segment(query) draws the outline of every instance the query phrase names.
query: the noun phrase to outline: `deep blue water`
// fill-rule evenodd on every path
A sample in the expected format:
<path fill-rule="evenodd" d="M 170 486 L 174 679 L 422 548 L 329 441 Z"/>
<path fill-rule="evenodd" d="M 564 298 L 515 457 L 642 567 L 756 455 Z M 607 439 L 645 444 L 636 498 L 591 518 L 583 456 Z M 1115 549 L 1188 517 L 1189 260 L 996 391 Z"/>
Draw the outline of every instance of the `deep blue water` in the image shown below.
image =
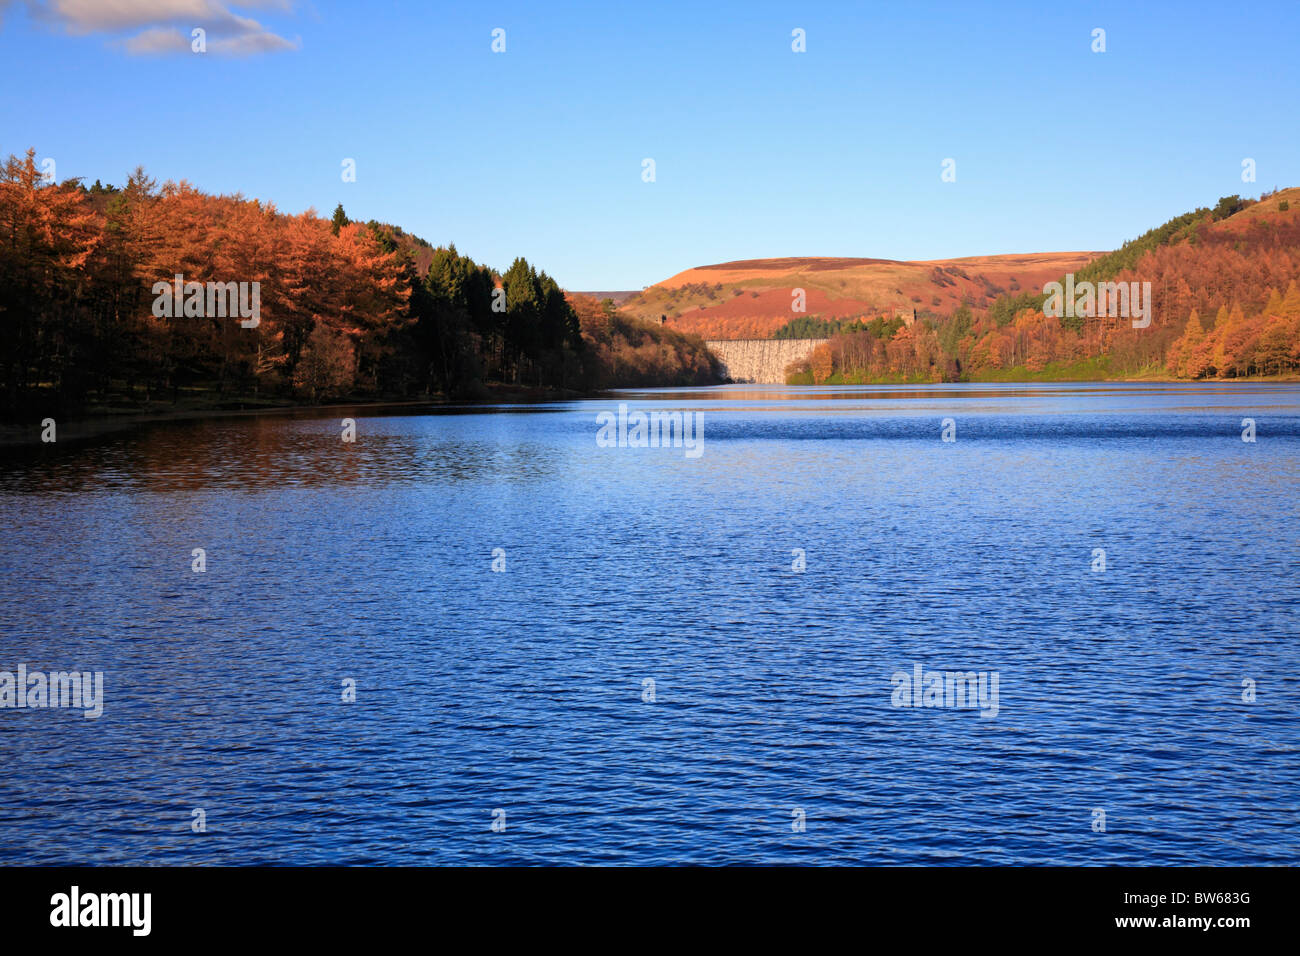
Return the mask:
<path fill-rule="evenodd" d="M 382 413 L 361 409 L 150 425 L 83 441 L 0 449 L 0 670 L 101 670 L 105 683 L 103 716 L 53 709 L 0 709 L 0 861 L 31 863 L 487 863 L 1243 864 L 1300 862 L 1300 387 L 1048 385 L 790 389 L 751 387 L 625 393 L 610 400 Z M 704 451 L 598 447 L 596 415 L 619 405 L 702 413 Z M 997 717 L 971 709 L 894 707 L 891 675 L 914 666 L 1000 675 Z M 342 416 L 357 418 L 357 442 L 340 441 Z M 206 572 L 191 571 L 192 548 L 206 549 Z M 1256 419 L 1257 441 L 1242 442 L 1242 418 Z M 941 442 L 941 419 L 951 417 L 957 441 Z M 193 809 L 205 811 L 207 833 L 192 833 Z M 356 702 L 341 701 L 343 680 L 356 680 Z M 505 832 L 492 832 L 493 810 L 505 810 Z"/>

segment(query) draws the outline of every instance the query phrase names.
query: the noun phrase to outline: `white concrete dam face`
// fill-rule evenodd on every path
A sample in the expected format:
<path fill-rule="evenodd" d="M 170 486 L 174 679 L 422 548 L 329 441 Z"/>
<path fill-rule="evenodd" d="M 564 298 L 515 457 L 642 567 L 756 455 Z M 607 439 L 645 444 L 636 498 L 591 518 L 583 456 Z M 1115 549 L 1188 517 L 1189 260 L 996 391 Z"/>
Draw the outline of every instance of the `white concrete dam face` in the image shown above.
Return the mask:
<path fill-rule="evenodd" d="M 785 367 L 791 362 L 809 356 L 816 347 L 828 339 L 766 339 L 754 340 L 707 341 L 706 345 L 722 362 L 725 374 L 734 381 L 761 384 L 785 384 Z"/>

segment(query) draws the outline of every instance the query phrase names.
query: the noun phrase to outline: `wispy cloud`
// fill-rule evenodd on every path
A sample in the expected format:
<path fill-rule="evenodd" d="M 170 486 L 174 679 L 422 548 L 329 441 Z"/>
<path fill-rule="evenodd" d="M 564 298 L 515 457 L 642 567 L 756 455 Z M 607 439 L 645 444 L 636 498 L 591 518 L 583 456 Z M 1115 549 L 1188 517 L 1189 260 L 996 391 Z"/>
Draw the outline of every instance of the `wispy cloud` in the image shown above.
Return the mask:
<path fill-rule="evenodd" d="M 218 0 L 25 0 L 32 18 L 55 24 L 75 35 L 104 34 L 113 35 L 112 44 L 133 55 L 155 55 L 190 52 L 192 31 L 196 28 L 205 30 L 207 51 L 214 54 L 238 56 L 297 49 L 299 44 L 267 29 L 259 21 L 232 9 L 232 4 Z M 291 0 L 240 0 L 236 6 L 246 9 L 268 9 L 291 12 Z M 7 4 L 0 0 L 0 9 Z"/>

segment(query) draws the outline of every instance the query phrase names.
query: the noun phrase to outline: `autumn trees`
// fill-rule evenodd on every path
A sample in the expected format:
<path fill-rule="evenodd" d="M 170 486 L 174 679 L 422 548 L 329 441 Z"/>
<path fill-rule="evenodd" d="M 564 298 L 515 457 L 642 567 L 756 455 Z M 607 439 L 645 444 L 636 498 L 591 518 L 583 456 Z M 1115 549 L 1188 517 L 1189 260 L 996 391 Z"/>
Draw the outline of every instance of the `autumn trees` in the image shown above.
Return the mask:
<path fill-rule="evenodd" d="M 1272 375 L 1300 371 L 1300 282 L 1292 280 L 1284 297 L 1275 289 L 1269 289 L 1268 298 L 1258 313 L 1248 317 L 1240 305 L 1221 306 L 1211 327 L 1206 329 L 1195 308 L 1188 318 L 1182 333 L 1170 348 L 1167 363 L 1168 371 L 1176 376 L 1194 379 L 1207 377 L 1230 378 L 1255 374 Z"/>
<path fill-rule="evenodd" d="M 76 373 L 77 360 L 94 347 L 92 326 L 78 306 L 84 292 L 86 267 L 102 242 L 103 219 L 83 198 L 77 184 L 45 185 L 32 150 L 22 160 L 11 156 L 0 169 L 0 333 L 3 337 L 2 363 L 6 398 L 11 407 L 17 405 L 21 394 L 42 381 L 60 388 L 84 389 L 85 384 Z"/>
<path fill-rule="evenodd" d="M 608 304 L 567 297 L 554 279 L 519 257 L 502 274 L 447 247 L 436 249 L 393 226 L 352 220 L 340 204 L 327 220 L 310 211 L 292 216 L 258 200 L 205 194 L 186 182 L 159 184 L 138 168 L 121 187 L 45 183 L 31 151 L 0 165 L 0 398 L 8 414 L 73 405 L 174 401 L 191 390 L 224 401 L 475 394 L 491 382 L 578 390 L 623 385 L 703 384 L 717 380 L 717 366 L 699 339 L 638 322 Z M 1227 196 L 1214 207 L 1178 217 L 1079 270 L 1077 280 L 1151 283 L 1154 321 L 1136 330 L 1127 317 L 1049 317 L 1035 290 L 1003 295 L 984 310 L 964 305 L 945 316 L 922 313 L 909 324 L 894 316 L 796 317 L 778 335 L 829 335 L 831 340 L 798 370 L 811 381 L 937 380 L 1062 374 L 1104 359 L 1107 374 L 1225 378 L 1300 372 L 1300 212 L 1281 196 L 1264 203 Z M 161 314 L 153 308 L 155 283 L 184 282 L 257 284 L 261 319 L 249 327 L 224 314 Z M 717 284 L 696 289 L 708 298 L 723 294 Z"/>
<path fill-rule="evenodd" d="M 803 380 L 841 381 L 963 379 L 1084 375 L 1133 376 L 1167 375 L 1188 379 L 1300 373 L 1300 214 L 1285 197 L 1252 201 L 1230 196 L 1207 208 L 1178 217 L 1088 264 L 1075 274 L 1075 282 L 1151 283 L 1153 321 L 1136 329 L 1128 317 L 1096 316 L 1052 317 L 1044 314 L 1043 296 L 1035 291 L 1004 295 L 980 312 L 963 305 L 947 316 L 922 316 L 907 329 L 890 330 L 881 348 L 866 334 L 837 335 L 816 360 L 831 363 L 830 370 L 807 361 L 792 371 Z"/>
<path fill-rule="evenodd" d="M 316 397 L 326 391 L 369 394 L 385 392 L 384 360 L 409 322 L 402 253 L 384 246 L 379 230 L 369 225 L 324 221 L 310 212 L 297 216 L 280 215 L 272 206 L 234 196 L 208 196 L 184 182 L 159 185 L 138 169 L 121 189 L 83 189 L 76 180 L 59 185 L 43 183 L 30 151 L 25 159 L 10 158 L 0 173 L 0 317 L 4 332 L 3 362 L 7 408 L 16 412 L 31 395 L 41 394 L 43 402 L 79 403 L 93 392 L 100 401 L 177 396 L 179 389 L 198 386 L 232 397 L 268 392 Z M 177 275 L 182 283 L 245 283 L 260 290 L 260 322 L 248 328 L 226 315 L 161 314 L 153 307 L 156 283 L 172 283 Z M 311 359 L 311 372 L 299 371 L 305 355 Z"/>
<path fill-rule="evenodd" d="M 1051 368 L 1104 359 L 1109 374 L 1164 374 L 1188 380 L 1300 373 L 1300 280 L 1292 280 L 1285 294 L 1269 289 L 1265 303 L 1249 311 L 1236 302 L 1222 305 L 1210 316 L 1194 307 L 1182 323 L 1162 321 L 1150 329 L 1133 329 L 1127 320 L 1084 321 L 1072 327 L 1036 308 L 1021 308 L 1003 325 L 991 314 L 977 315 L 963 309 L 944 319 L 924 319 L 879 338 L 863 330 L 836 334 L 791 372 L 813 383 L 831 382 L 976 380 L 1016 373 L 1034 377 Z"/>
<path fill-rule="evenodd" d="M 31 152 L 0 167 L 0 360 L 5 410 L 160 400 L 173 401 L 188 390 L 234 401 L 263 398 L 321 401 L 336 398 L 475 393 L 487 381 L 579 389 L 622 382 L 600 361 L 613 358 L 634 331 L 600 338 L 600 349 L 590 352 L 577 315 L 556 281 L 521 258 L 502 275 L 448 248 L 436 249 L 390 225 L 353 221 L 340 204 L 328 220 L 311 211 L 291 216 L 257 200 L 205 194 L 185 182 L 159 184 L 138 168 L 121 187 L 46 184 Z M 165 313 L 154 309 L 154 285 L 175 283 L 255 283 L 260 293 L 260 319 L 247 327 L 228 315 Z M 637 363 L 651 376 L 679 372 L 677 360 Z"/>
<path fill-rule="evenodd" d="M 716 357 L 709 351 L 700 337 L 640 321 L 621 313 L 611 300 L 598 301 L 589 296 L 571 295 L 570 301 L 579 325 L 583 342 L 584 374 L 588 376 L 587 386 L 594 388 L 617 387 L 710 385 L 720 381 L 721 371 Z"/>

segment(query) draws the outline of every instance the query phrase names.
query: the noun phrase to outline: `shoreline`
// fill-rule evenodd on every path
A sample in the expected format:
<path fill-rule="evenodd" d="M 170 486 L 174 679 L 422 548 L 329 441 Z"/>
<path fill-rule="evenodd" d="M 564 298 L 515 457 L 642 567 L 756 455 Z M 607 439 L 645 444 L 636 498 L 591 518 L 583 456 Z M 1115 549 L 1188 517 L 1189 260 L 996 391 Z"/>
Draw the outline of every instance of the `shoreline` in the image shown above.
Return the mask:
<path fill-rule="evenodd" d="M 81 441 L 149 424 L 274 415 L 316 414 L 333 409 L 367 409 L 372 411 L 425 407 L 429 408 L 559 401 L 588 396 L 587 393 L 555 390 L 529 386 L 489 385 L 476 397 L 454 398 L 441 394 L 414 400 L 392 399 L 339 400 L 323 404 L 272 403 L 252 405 L 252 400 L 203 403 L 180 407 L 160 404 L 157 408 L 145 409 L 100 408 L 81 411 L 65 419 L 56 417 L 58 441 Z M 0 422 L 0 447 L 40 445 L 40 419 L 28 422 L 8 421 Z"/>
<path fill-rule="evenodd" d="M 331 409 L 360 409 L 378 412 L 403 409 L 487 406 L 497 404 L 527 404 L 603 397 L 621 389 L 590 392 L 563 391 L 529 386 L 493 385 L 476 397 L 454 399 L 440 394 L 417 400 L 370 400 L 336 401 L 325 404 L 268 404 L 249 408 L 236 401 L 182 408 L 168 407 L 146 410 L 103 410 L 85 412 L 66 419 L 56 419 L 59 441 L 82 441 L 150 424 L 275 415 L 318 415 Z M 1229 384 L 1300 384 L 1300 375 L 1191 380 L 1160 377 L 1085 379 L 980 379 L 953 383 L 878 381 L 823 383 L 836 386 L 1001 384 L 1008 385 L 1070 384 L 1183 384 L 1196 387 Z M 0 423 L 0 447 L 41 446 L 39 421 L 23 423 L 9 421 Z M 782 387 L 799 389 L 821 387 L 808 383 L 786 384 Z M 739 383 L 723 382 L 706 388 Z"/>
<path fill-rule="evenodd" d="M 1245 384 L 1300 384 L 1300 374 L 1287 373 L 1282 375 L 1191 379 L 1153 375 L 1106 377 L 1075 377 L 1069 376 L 1028 378 L 984 376 L 956 381 L 937 381 L 891 377 L 845 381 L 841 376 L 833 376 L 820 385 L 848 386 L 865 385 L 980 385 L 995 384 L 1018 385 L 1054 384 L 1183 384 L 1197 387 L 1218 384 L 1236 383 Z M 789 387 L 814 387 L 814 382 L 781 383 Z"/>

